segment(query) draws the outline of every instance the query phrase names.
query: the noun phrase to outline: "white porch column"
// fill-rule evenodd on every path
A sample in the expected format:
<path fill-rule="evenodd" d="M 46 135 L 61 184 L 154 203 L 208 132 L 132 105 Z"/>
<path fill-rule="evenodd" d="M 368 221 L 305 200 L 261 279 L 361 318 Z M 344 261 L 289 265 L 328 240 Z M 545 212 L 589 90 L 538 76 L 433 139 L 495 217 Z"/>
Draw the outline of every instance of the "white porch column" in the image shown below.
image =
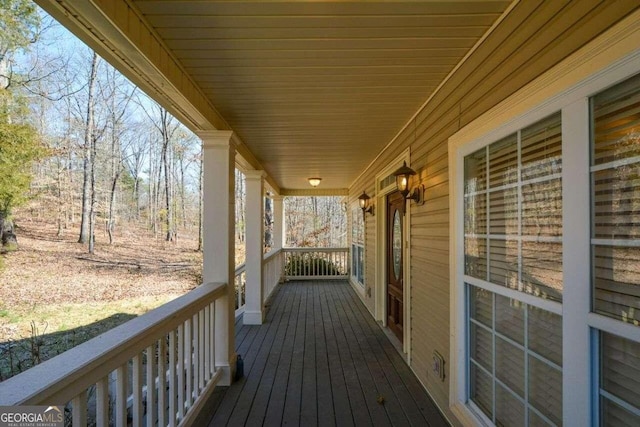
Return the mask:
<path fill-rule="evenodd" d="M 272 197 L 273 203 L 273 249 L 275 250 L 282 249 L 284 245 L 284 206 L 283 201 L 284 197 L 280 195 L 275 195 Z"/>
<path fill-rule="evenodd" d="M 227 283 L 227 295 L 217 300 L 215 304 L 215 364 L 217 369 L 222 369 L 221 385 L 230 385 L 234 376 L 236 363 L 234 328 L 235 320 L 235 290 L 234 283 L 235 249 L 234 235 L 235 223 L 235 148 L 232 140 L 232 131 L 202 131 L 197 134 L 202 139 L 204 148 L 203 169 L 203 283 Z"/>
<path fill-rule="evenodd" d="M 264 223 L 264 171 L 257 170 L 245 172 L 246 192 L 246 264 L 246 274 L 245 309 L 243 317 L 243 323 L 249 325 L 260 325 L 264 322 L 263 297 L 263 255 Z"/>

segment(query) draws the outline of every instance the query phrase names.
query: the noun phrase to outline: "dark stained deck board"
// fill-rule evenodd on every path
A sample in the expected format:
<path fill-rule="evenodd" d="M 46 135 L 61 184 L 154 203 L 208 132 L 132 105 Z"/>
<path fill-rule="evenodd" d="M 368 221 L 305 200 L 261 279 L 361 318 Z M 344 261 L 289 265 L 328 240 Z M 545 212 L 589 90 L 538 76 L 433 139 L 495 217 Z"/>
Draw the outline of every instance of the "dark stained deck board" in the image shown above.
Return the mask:
<path fill-rule="evenodd" d="M 317 386 L 317 396 L 318 426 L 335 426 L 335 415 L 332 388 L 327 349 L 327 342 L 324 330 L 324 319 L 322 315 L 321 300 L 321 293 L 318 288 L 314 288 L 313 308 L 314 310 L 314 323 L 316 358 Z"/>
<path fill-rule="evenodd" d="M 268 314 L 268 319 L 263 328 L 254 326 L 243 325 L 243 328 L 247 328 L 248 332 L 240 344 L 237 343 L 237 353 L 243 356 L 244 366 L 245 378 L 235 384 L 236 387 L 229 387 L 224 397 L 213 418 L 213 425 L 225 425 L 229 423 L 229 420 L 235 410 L 236 404 L 241 395 L 246 379 L 250 374 L 256 359 L 257 354 L 260 350 L 266 334 L 269 328 L 273 323 L 273 318 L 277 313 L 277 309 Z"/>
<path fill-rule="evenodd" d="M 408 393 L 408 396 L 400 388 L 398 392 L 403 397 L 412 397 L 419 410 L 428 422 L 430 426 L 448 426 L 449 424 L 444 418 L 435 404 L 425 391 L 407 364 L 399 356 L 395 348 L 389 341 L 384 334 L 380 334 L 380 328 L 371 317 L 364 305 L 353 299 L 346 299 L 345 297 L 344 301 L 348 301 L 353 309 L 358 311 L 362 314 L 356 317 L 360 322 L 368 326 L 370 335 L 369 336 L 373 346 L 378 349 L 375 353 L 382 360 L 388 361 L 395 369 L 397 375 L 391 377 L 402 381 Z M 402 399 L 400 400 L 410 406 L 411 399 Z M 412 408 L 407 411 L 413 413 Z M 377 341 L 377 348 L 375 344 Z"/>
<path fill-rule="evenodd" d="M 322 293 L 320 297 L 321 312 L 324 320 L 323 325 L 329 372 L 329 379 L 332 389 L 332 396 L 335 420 L 338 427 L 349 427 L 354 426 L 353 415 L 350 405 L 350 398 L 347 389 L 342 360 L 339 353 L 339 349 L 334 329 L 334 317 L 331 316 L 329 307 L 335 303 L 326 293 Z"/>
<path fill-rule="evenodd" d="M 426 426 L 444 426 L 448 425 L 414 375 L 350 287 L 345 281 L 317 281 L 313 282 L 290 282 L 279 287 L 271 301 L 264 325 L 258 326 L 236 324 L 236 351 L 243 356 L 245 377 L 230 387 L 219 387 L 211 404 L 217 407 L 209 426 L 278 426 L 282 425 L 357 426 Z M 384 396 L 384 404 L 378 403 L 378 396 Z"/>
<path fill-rule="evenodd" d="M 375 404 L 380 413 L 385 412 L 389 420 L 394 420 L 394 425 L 403 426 L 410 425 L 403 412 L 399 402 L 395 394 L 388 383 L 385 373 L 378 362 L 374 349 L 370 347 L 369 343 L 363 335 L 361 328 L 359 324 L 360 316 L 354 316 L 351 305 L 344 298 L 351 299 L 349 295 L 341 289 L 334 289 L 338 296 L 336 303 L 344 311 L 344 318 L 348 320 L 345 325 L 345 329 L 350 330 L 354 338 L 352 344 L 359 347 L 364 361 L 363 367 L 368 368 L 368 372 L 363 374 L 369 378 L 372 378 L 374 385 L 370 390 L 375 390 L 375 396 L 366 400 L 371 406 Z M 379 398 L 384 400 L 382 404 L 378 402 Z M 382 420 L 378 420 L 381 426 L 383 424 Z M 383 425 L 391 425 L 391 423 L 387 424 L 385 421 Z"/>
<path fill-rule="evenodd" d="M 284 302 L 276 308 L 274 316 L 269 319 L 270 321 L 265 323 L 266 328 L 258 328 L 262 330 L 266 329 L 266 333 L 253 362 L 251 368 L 250 373 L 243 378 L 243 388 L 237 400 L 230 418 L 228 424 L 236 426 L 246 424 L 248 415 L 251 409 L 261 382 L 271 349 L 276 341 L 276 337 L 283 315 L 286 311 L 286 303 L 289 296 L 287 295 Z"/>
<path fill-rule="evenodd" d="M 381 370 L 382 374 L 386 377 L 393 394 L 397 397 L 399 404 L 410 423 L 414 424 L 423 422 L 425 417 L 422 415 L 413 395 L 410 393 L 396 368 L 385 352 L 383 347 L 376 336 L 379 329 L 377 325 L 367 321 L 366 316 L 369 312 L 361 312 L 360 315 L 354 314 L 350 315 L 353 325 L 358 328 L 359 336 L 368 343 L 371 349 L 370 357 L 375 357 Z M 349 301 L 345 301 L 356 314 L 359 310 L 358 304 L 353 304 Z M 394 353 L 396 349 L 390 346 Z M 389 344 L 387 340 L 385 344 Z"/>
<path fill-rule="evenodd" d="M 289 293 L 295 297 L 290 307 L 290 316 L 279 362 L 276 371 L 276 376 L 265 416 L 264 426 L 274 426 L 281 425 L 285 406 L 287 385 L 289 381 L 289 375 L 292 362 L 294 345 L 297 328 L 297 318 L 300 312 L 301 300 L 301 288 L 291 289 Z M 278 291 L 277 297 L 280 304 L 282 293 Z"/>
<path fill-rule="evenodd" d="M 379 397 L 382 395 L 377 384 L 377 380 L 372 374 L 365 360 L 364 354 L 353 331 L 352 326 L 348 320 L 346 313 L 342 304 L 343 295 L 340 289 L 332 288 L 328 290 L 334 294 L 334 305 L 344 333 L 346 341 L 352 357 L 356 372 L 357 377 L 363 392 L 365 403 L 372 421 L 375 426 L 390 426 L 391 424 L 385 409 L 385 405 L 378 402 Z"/>
<path fill-rule="evenodd" d="M 318 321 L 315 317 L 314 306 L 313 308 L 316 287 L 312 287 L 308 289 L 308 294 L 306 298 L 306 316 L 305 321 L 304 352 L 302 378 L 302 389 L 301 402 L 306 402 L 301 407 L 299 425 L 309 425 L 316 424 L 318 420 L 317 386 L 316 367 L 316 341 L 315 326 Z"/>
<path fill-rule="evenodd" d="M 326 292 L 329 302 L 328 307 L 330 315 L 333 321 L 333 328 L 338 350 L 338 354 L 342 363 L 343 371 L 352 417 L 356 426 L 369 426 L 373 425 L 371 416 L 368 410 L 363 390 L 358 377 L 356 365 L 347 340 L 344 328 L 344 319 L 341 319 L 336 308 L 336 296 L 330 290 Z"/>
<path fill-rule="evenodd" d="M 290 318 L 293 311 L 285 312 L 283 311 L 273 343 L 271 350 L 268 355 L 265 367 L 248 416 L 246 421 L 246 425 L 261 425 L 263 424 L 276 377 L 276 373 L 278 368 L 286 335 L 290 324 Z M 293 303 L 295 296 L 292 292 L 281 304 L 285 307 Z"/>

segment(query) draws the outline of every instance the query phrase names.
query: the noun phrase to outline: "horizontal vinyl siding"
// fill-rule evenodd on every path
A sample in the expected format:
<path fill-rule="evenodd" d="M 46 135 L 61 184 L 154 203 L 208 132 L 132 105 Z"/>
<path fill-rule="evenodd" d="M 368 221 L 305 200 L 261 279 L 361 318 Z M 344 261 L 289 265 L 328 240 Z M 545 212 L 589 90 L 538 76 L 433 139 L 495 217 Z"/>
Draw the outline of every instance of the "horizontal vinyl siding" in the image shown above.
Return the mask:
<path fill-rule="evenodd" d="M 455 419 L 448 408 L 449 396 L 449 293 L 449 188 L 447 143 L 450 136 L 477 117 L 502 101 L 605 30 L 637 7 L 635 1 L 622 1 L 615 3 L 587 0 L 574 2 L 561 1 L 555 2 L 529 1 L 519 3 L 451 77 L 375 161 L 350 187 L 350 199 L 354 201 L 364 188 L 372 198 L 375 194 L 375 176 L 408 148 L 411 154 L 411 167 L 418 172 L 420 183 L 426 186 L 425 205 L 419 206 L 411 202 L 410 260 L 412 351 L 411 367 L 448 418 L 455 423 Z M 368 215 L 366 230 L 367 286 L 374 286 L 376 256 L 374 247 L 376 240 L 375 219 Z M 445 359 L 446 378 L 443 383 L 431 370 L 433 351 L 438 351 Z M 368 298 L 367 305 L 373 310 L 374 298 Z M 376 216 L 381 210 L 376 205 Z"/>

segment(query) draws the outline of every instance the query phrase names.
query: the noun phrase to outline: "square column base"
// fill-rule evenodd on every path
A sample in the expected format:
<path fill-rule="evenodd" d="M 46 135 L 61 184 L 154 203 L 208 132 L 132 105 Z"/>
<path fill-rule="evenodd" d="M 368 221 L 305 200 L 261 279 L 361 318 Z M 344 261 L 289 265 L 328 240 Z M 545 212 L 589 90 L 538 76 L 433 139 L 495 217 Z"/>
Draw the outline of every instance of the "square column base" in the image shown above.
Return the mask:
<path fill-rule="evenodd" d="M 234 381 L 236 370 L 237 356 L 238 355 L 234 354 L 230 365 L 216 365 L 216 370 L 220 370 L 222 371 L 220 379 L 217 385 L 222 386 L 230 386 Z"/>
<path fill-rule="evenodd" d="M 264 311 L 247 311 L 245 308 L 245 311 L 243 315 L 243 324 L 248 325 L 262 325 L 264 322 Z"/>

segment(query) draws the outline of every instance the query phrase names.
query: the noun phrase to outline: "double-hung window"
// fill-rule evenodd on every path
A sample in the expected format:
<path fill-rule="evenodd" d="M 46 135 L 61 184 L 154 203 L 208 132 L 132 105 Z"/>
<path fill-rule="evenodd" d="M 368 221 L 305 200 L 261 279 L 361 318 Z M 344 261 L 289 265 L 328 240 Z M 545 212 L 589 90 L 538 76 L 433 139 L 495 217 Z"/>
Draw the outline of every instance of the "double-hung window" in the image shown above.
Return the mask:
<path fill-rule="evenodd" d="M 562 203 L 561 170 L 562 166 L 560 113 L 547 118 L 484 147 L 464 158 L 464 214 L 465 288 L 467 297 L 469 398 L 474 407 L 496 425 L 558 425 L 562 419 L 562 351 L 561 306 L 557 302 L 562 301 Z"/>
<path fill-rule="evenodd" d="M 640 426 L 640 74 L 608 87 L 604 76 L 601 86 L 572 99 L 556 101 L 557 110 L 529 122 L 524 117 L 515 122 L 526 124 L 506 135 L 497 131 L 495 139 L 472 141 L 458 152 L 458 188 L 459 229 L 464 236 L 454 243 L 464 265 L 456 273 L 456 296 L 464 309 L 463 342 L 464 375 L 462 399 L 472 415 L 496 425 L 560 425 L 576 416 L 600 426 Z"/>
<path fill-rule="evenodd" d="M 362 210 L 355 206 L 352 211 L 351 256 L 351 274 L 352 280 L 360 285 L 364 286 L 364 220 Z"/>
<path fill-rule="evenodd" d="M 591 206 L 592 312 L 617 320 L 620 324 L 610 322 L 609 331 L 594 328 L 594 339 L 598 353 L 595 401 L 599 408 L 600 424 L 608 426 L 640 426 L 640 343 L 626 338 L 622 323 L 640 328 L 640 76 L 636 76 L 590 98 L 591 148 Z"/>

